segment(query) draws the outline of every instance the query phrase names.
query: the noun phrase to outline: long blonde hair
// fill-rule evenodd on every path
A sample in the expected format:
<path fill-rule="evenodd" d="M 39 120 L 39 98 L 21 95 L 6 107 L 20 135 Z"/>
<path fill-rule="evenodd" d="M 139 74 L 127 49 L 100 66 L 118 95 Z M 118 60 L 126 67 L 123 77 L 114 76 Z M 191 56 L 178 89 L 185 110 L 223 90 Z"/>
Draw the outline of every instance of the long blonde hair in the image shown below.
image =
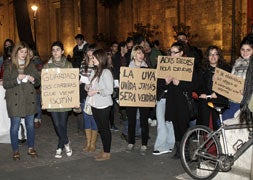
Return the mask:
<path fill-rule="evenodd" d="M 19 50 L 25 48 L 27 49 L 27 55 L 25 59 L 25 67 L 27 67 L 28 66 L 30 62 L 29 47 L 25 42 L 22 41 L 20 42 L 15 45 L 11 55 L 11 60 L 13 65 L 15 65 L 18 69 L 19 65 L 17 55 Z"/>

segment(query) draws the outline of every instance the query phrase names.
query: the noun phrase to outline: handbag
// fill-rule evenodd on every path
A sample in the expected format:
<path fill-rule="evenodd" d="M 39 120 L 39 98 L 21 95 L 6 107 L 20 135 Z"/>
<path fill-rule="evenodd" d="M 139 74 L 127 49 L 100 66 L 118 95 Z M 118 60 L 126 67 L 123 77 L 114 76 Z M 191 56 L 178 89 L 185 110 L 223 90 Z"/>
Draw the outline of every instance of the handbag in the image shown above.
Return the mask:
<path fill-rule="evenodd" d="M 197 108 L 195 107 L 194 100 L 191 95 L 190 93 L 189 95 L 189 93 L 185 91 L 184 93 L 183 91 L 183 95 L 185 96 L 187 103 L 188 108 L 189 110 L 190 120 L 193 120 L 197 118 Z"/>
<path fill-rule="evenodd" d="M 90 103 L 91 99 L 91 97 L 88 98 L 87 96 L 85 103 L 83 111 L 87 114 L 90 115 L 92 115 L 92 111 Z"/>

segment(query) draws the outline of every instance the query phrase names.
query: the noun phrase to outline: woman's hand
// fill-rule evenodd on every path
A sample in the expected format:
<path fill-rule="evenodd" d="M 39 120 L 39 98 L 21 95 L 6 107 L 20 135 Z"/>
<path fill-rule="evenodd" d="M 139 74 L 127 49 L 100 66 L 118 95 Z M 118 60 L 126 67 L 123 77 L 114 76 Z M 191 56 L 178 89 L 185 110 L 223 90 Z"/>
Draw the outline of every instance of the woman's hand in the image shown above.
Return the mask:
<path fill-rule="evenodd" d="M 34 83 L 35 78 L 33 76 L 29 76 L 28 80 L 32 83 Z"/>
<path fill-rule="evenodd" d="M 211 99 L 212 98 L 216 99 L 217 97 L 216 93 L 212 93 L 211 95 Z"/>
<path fill-rule="evenodd" d="M 207 99 L 207 95 L 205 94 L 201 94 L 199 97 L 199 98 L 206 99 Z"/>
<path fill-rule="evenodd" d="M 25 77 L 26 79 L 26 75 L 24 74 L 19 74 L 18 76 L 18 80 L 22 81 Z"/>
<path fill-rule="evenodd" d="M 165 81 L 167 85 L 170 84 L 170 83 L 173 79 L 173 77 L 169 75 L 166 79 L 165 77 Z"/>
<path fill-rule="evenodd" d="M 178 86 L 178 85 L 180 81 L 176 79 L 172 78 L 174 79 L 172 80 L 174 85 Z"/>
<path fill-rule="evenodd" d="M 99 92 L 98 90 L 91 90 L 90 91 L 89 90 L 87 94 L 89 95 L 87 96 L 93 96 Z"/>

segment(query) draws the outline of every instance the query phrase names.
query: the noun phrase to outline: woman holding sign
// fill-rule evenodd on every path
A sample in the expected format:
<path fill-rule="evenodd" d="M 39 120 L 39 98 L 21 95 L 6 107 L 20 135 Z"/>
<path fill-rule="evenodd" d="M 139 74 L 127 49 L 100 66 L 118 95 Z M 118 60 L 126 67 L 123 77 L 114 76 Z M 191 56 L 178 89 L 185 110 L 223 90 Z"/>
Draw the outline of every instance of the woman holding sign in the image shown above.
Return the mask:
<path fill-rule="evenodd" d="M 127 107 L 126 109 L 128 118 L 128 141 L 127 152 L 133 151 L 135 143 L 135 133 L 136 121 L 137 109 L 139 108 L 140 116 L 141 136 L 142 142 L 141 146 L 140 151 L 142 155 L 145 155 L 147 150 L 147 146 L 149 135 L 148 116 L 149 118 L 149 107 Z M 131 54 L 131 61 L 129 65 L 130 68 L 147 68 L 148 66 L 146 62 L 145 63 L 144 53 L 145 53 L 143 48 L 144 47 L 136 45 L 138 46 L 133 47 Z"/>
<path fill-rule="evenodd" d="M 219 127 L 218 121 L 217 120 L 219 115 L 217 111 L 214 109 L 209 107 L 207 103 L 210 101 L 220 104 L 225 105 L 228 103 L 227 98 L 224 97 L 212 91 L 213 81 L 213 77 L 215 70 L 216 67 L 220 68 L 229 72 L 231 71 L 230 67 L 226 64 L 222 54 L 222 50 L 218 47 L 213 45 L 208 47 L 205 53 L 204 58 L 204 62 L 203 73 L 200 74 L 200 77 L 198 93 L 199 93 L 198 112 L 197 124 L 200 125 L 204 125 L 208 127 L 209 126 L 210 114 L 211 112 L 211 114 L 213 129 L 217 130 Z"/>
<path fill-rule="evenodd" d="M 14 153 L 13 154 L 13 160 L 19 160 L 20 156 L 18 144 L 18 132 L 20 124 L 21 118 L 24 118 L 26 126 L 27 131 L 27 135 L 28 155 L 34 158 L 38 156 L 34 148 L 34 141 L 35 137 L 34 130 L 34 116 L 36 113 L 36 94 L 35 87 L 40 86 L 40 77 L 34 65 L 30 60 L 29 52 L 29 48 L 27 44 L 23 42 L 19 42 L 14 48 L 11 57 L 11 61 L 10 65 L 6 67 L 4 71 L 3 82 L 3 86 L 6 90 L 5 99 L 6 97 L 7 108 L 8 114 L 11 120 L 11 126 L 10 131 L 12 148 Z"/>
<path fill-rule="evenodd" d="M 169 75 L 165 80 L 167 85 L 166 102 L 166 110 L 165 117 L 167 121 L 172 121 L 174 129 L 175 137 L 175 146 L 176 152 L 173 158 L 177 159 L 180 158 L 179 147 L 180 149 L 180 142 L 184 134 L 187 130 L 190 118 L 190 112 L 187 100 L 184 94 L 188 94 L 188 97 L 192 98 L 191 97 L 193 89 L 194 91 L 197 87 L 197 77 L 195 73 L 193 72 L 192 78 L 192 82 L 185 81 L 181 81 L 173 77 L 173 75 Z M 171 47 L 170 51 L 170 55 L 173 57 L 181 57 L 185 55 L 185 51 L 184 44 L 183 44 L 179 42 L 175 42 Z"/>
<path fill-rule="evenodd" d="M 94 157 L 96 161 L 101 161 L 110 159 L 111 139 L 111 135 L 109 117 L 111 108 L 113 104 L 112 98 L 111 96 L 113 92 L 113 77 L 111 72 L 108 67 L 108 57 L 105 51 L 101 49 L 93 51 L 93 61 L 95 68 L 95 74 L 92 75 L 90 84 L 86 84 L 85 87 L 90 100 L 90 105 L 92 108 L 92 113 L 97 125 L 99 133 L 100 134 L 103 146 L 103 151 Z"/>
<path fill-rule="evenodd" d="M 50 109 L 46 110 L 51 113 L 56 133 L 58 137 L 58 143 L 56 151 L 55 158 L 62 158 L 62 152 L 65 147 L 67 157 L 72 155 L 72 151 L 67 134 L 67 128 L 68 112 L 72 110 L 71 108 L 60 108 L 58 109 Z M 64 55 L 64 48 L 62 42 L 58 41 L 56 41 L 51 45 L 52 55 L 47 64 L 45 64 L 44 68 L 71 68 L 72 64 L 68 61 Z M 42 106 L 43 108 L 43 103 Z"/>
<path fill-rule="evenodd" d="M 248 36 L 244 37 L 240 44 L 240 54 L 241 56 L 236 60 L 234 65 L 233 66 L 232 71 L 231 73 L 244 79 L 246 78 L 246 74 L 249 66 L 250 58 L 253 54 L 253 42 L 252 38 L 249 37 L 251 36 Z M 234 114 L 240 109 L 240 103 L 236 103 L 231 101 L 230 100 L 229 105 L 230 108 L 225 111 L 222 115 L 223 115 L 223 120 L 234 118 Z M 241 89 L 242 94 L 243 93 L 243 89 Z"/>

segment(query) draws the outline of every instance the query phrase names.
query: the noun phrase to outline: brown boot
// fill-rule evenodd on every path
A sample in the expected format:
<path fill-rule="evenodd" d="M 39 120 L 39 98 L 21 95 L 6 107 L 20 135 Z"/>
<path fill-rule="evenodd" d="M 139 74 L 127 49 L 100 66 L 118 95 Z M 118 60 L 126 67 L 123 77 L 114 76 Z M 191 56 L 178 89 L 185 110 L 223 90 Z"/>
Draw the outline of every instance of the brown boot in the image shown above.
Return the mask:
<path fill-rule="evenodd" d="M 92 130 L 91 133 L 91 143 L 90 147 L 89 152 L 95 152 L 96 148 L 96 143 L 97 139 L 98 131 Z"/>
<path fill-rule="evenodd" d="M 95 159 L 101 156 L 104 152 L 103 149 L 102 151 L 95 155 L 94 157 Z"/>
<path fill-rule="evenodd" d="M 91 129 L 85 129 L 86 139 L 86 145 L 83 149 L 84 151 L 89 152 L 91 145 L 91 135 L 92 135 L 91 131 L 92 133 Z"/>
<path fill-rule="evenodd" d="M 100 161 L 109 160 L 110 158 L 110 153 L 106 153 L 105 152 L 101 153 L 101 155 L 95 158 L 96 161 Z"/>

